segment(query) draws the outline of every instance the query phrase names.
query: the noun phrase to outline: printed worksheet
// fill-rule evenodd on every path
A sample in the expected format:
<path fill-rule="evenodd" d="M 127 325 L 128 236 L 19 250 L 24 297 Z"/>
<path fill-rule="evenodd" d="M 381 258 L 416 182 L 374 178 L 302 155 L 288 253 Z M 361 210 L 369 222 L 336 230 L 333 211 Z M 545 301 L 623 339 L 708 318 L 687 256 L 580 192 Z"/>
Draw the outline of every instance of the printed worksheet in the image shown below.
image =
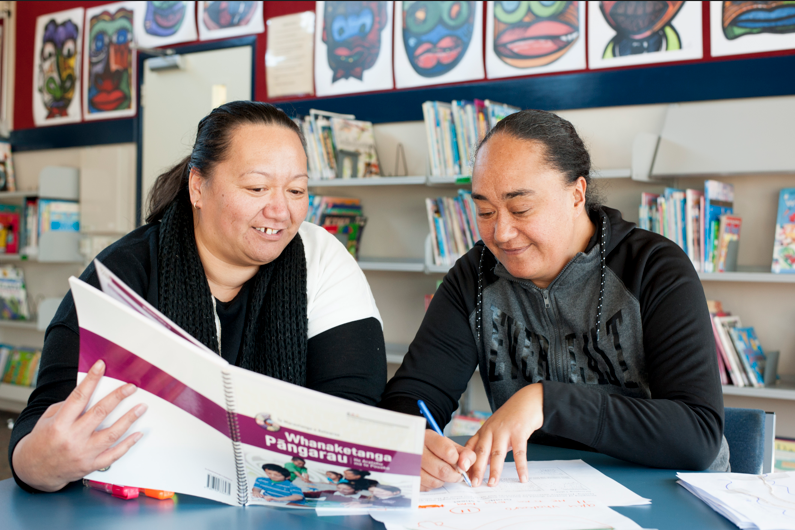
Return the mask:
<path fill-rule="evenodd" d="M 527 483 L 520 483 L 514 466 L 505 466 L 498 485 L 494 487 L 482 485 L 476 488 L 471 488 L 462 482 L 447 484 L 441 488 L 420 494 L 420 506 L 426 509 L 452 507 L 458 505 L 465 505 L 481 507 L 513 505 L 550 499 L 560 499 L 568 501 L 595 501 L 607 506 L 626 506 L 650 504 L 650 500 L 641 497 L 581 460 L 559 461 L 546 461 L 528 462 L 529 479 Z M 487 469 L 484 480 L 489 476 Z"/>
<path fill-rule="evenodd" d="M 583 500 L 569 501 L 552 499 L 543 501 L 529 501 L 520 506 L 512 505 L 499 508 L 480 508 L 473 506 L 461 506 L 449 509 L 370 512 L 373 518 L 385 524 L 387 530 L 423 529 L 480 530 L 515 530 L 521 528 L 532 528 L 538 530 L 574 530 L 597 529 L 636 530 L 641 528 L 637 523 L 602 504 Z"/>

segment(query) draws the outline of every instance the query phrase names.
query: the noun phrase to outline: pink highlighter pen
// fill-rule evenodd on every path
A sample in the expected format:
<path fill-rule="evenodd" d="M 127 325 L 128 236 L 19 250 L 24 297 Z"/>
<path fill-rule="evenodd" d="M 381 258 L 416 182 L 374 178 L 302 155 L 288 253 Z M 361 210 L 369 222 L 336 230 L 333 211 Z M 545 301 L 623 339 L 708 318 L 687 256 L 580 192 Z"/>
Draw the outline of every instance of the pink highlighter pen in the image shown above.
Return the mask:
<path fill-rule="evenodd" d="M 84 485 L 96 490 L 105 492 L 117 498 L 128 500 L 136 498 L 139 496 L 139 489 L 134 487 L 120 486 L 91 480 L 87 479 L 83 479 Z"/>

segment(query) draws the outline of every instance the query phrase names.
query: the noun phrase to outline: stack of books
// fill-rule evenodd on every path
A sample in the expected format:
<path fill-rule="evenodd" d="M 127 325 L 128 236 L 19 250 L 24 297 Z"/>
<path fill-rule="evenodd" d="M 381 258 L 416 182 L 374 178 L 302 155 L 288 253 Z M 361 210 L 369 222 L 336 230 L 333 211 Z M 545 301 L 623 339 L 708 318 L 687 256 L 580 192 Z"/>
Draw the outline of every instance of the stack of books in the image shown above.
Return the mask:
<path fill-rule="evenodd" d="M 434 264 L 438 265 L 451 266 L 481 239 L 478 230 L 476 222 L 476 209 L 469 190 L 459 190 L 457 198 L 441 197 L 434 199 L 426 198 L 426 206 L 430 229 Z"/>
<path fill-rule="evenodd" d="M 733 271 L 737 271 L 737 256 L 742 219 L 733 214 L 734 190 L 733 185 L 709 180 L 705 182 L 704 190 L 666 188 L 663 195 L 642 192 L 639 213 L 639 227 L 660 234 L 677 243 L 688 255 L 697 271 L 707 273 Z"/>
<path fill-rule="evenodd" d="M 309 195 L 309 208 L 305 220 L 318 225 L 335 235 L 351 254 L 358 259 L 361 236 L 367 220 L 363 213 L 360 199 L 356 198 L 333 197 L 314 195 Z"/>
<path fill-rule="evenodd" d="M 30 319 L 30 315 L 27 297 L 26 286 L 22 269 L 9 265 L 0 267 L 0 320 L 26 320 Z"/>
<path fill-rule="evenodd" d="M 431 176 L 446 176 L 450 177 L 470 175 L 470 168 L 478 144 L 490 129 L 503 118 L 521 109 L 488 100 L 477 100 L 471 101 L 455 100 L 450 103 L 435 101 L 426 101 L 422 106 L 428 144 Z"/>
<path fill-rule="evenodd" d="M 355 120 L 353 115 L 343 115 L 321 111 L 311 110 L 309 116 L 294 121 L 301 128 L 307 142 L 307 148 L 309 175 L 311 179 L 345 179 L 379 177 L 381 173 L 374 138 L 372 122 Z"/>
<path fill-rule="evenodd" d="M 22 386 L 36 386 L 38 370 L 41 354 L 40 350 L 25 348 L 18 348 L 6 345 L 0 345 L 0 382 Z"/>
<path fill-rule="evenodd" d="M 708 301 L 716 345 L 721 382 L 724 386 L 729 384 L 740 387 L 765 387 L 765 367 L 767 359 L 757 337 L 753 327 L 743 327 L 739 316 L 732 316 L 723 310 L 722 304 L 717 301 Z"/>

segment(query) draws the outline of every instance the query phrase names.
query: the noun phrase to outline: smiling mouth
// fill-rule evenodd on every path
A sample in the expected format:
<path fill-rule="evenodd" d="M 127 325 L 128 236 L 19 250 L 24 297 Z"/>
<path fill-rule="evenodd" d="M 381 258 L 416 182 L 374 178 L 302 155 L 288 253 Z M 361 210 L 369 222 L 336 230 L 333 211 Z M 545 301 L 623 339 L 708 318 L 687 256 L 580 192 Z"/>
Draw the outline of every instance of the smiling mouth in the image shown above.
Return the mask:
<path fill-rule="evenodd" d="M 284 229 L 279 229 L 265 228 L 261 227 L 259 228 L 255 227 L 254 229 L 262 233 L 269 235 L 276 235 L 282 232 L 283 230 Z"/>
<path fill-rule="evenodd" d="M 518 58 L 531 58 L 547 56 L 571 45 L 579 36 L 578 29 L 558 21 L 543 21 L 528 25 L 516 26 L 504 31 L 495 38 L 495 48 L 505 57 Z"/>

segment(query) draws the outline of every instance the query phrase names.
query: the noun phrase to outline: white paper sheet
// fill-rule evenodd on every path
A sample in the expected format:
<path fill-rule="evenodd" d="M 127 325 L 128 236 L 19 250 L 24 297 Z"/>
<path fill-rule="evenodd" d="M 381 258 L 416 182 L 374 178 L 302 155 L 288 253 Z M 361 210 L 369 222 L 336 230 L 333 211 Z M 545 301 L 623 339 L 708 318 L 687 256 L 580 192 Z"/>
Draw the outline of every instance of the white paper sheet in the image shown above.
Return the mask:
<path fill-rule="evenodd" d="M 392 511 L 372 512 L 371 516 L 378 521 L 383 522 L 388 530 L 421 529 L 492 530 L 518 529 L 549 530 L 607 529 L 622 530 L 635 530 L 641 528 L 637 523 L 602 504 L 586 501 L 549 500 L 551 501 L 536 501 L 519 506 L 483 509 L 475 507 L 464 507 L 442 510 Z"/>
<path fill-rule="evenodd" d="M 586 68 L 586 52 L 585 41 L 586 13 L 584 1 L 570 3 L 562 12 L 555 15 L 554 19 L 534 17 L 527 3 L 521 3 L 517 10 L 526 9 L 523 19 L 507 23 L 499 18 L 512 20 L 509 15 L 518 15 L 522 12 L 505 13 L 504 4 L 500 6 L 499 17 L 495 17 L 496 2 L 488 2 L 486 20 L 486 71 L 489 79 L 523 76 L 565 71 L 582 70 Z M 510 41 L 503 49 L 495 41 Z M 594 5 L 591 9 L 599 9 Z"/>
<path fill-rule="evenodd" d="M 273 98 L 292 95 L 314 94 L 313 61 L 313 53 L 315 22 L 315 13 L 310 11 L 295 14 L 271 18 L 267 20 L 268 33 L 265 59 L 268 98 Z"/>
<path fill-rule="evenodd" d="M 448 2 L 444 3 L 424 1 L 410 2 L 396 1 L 395 6 L 394 28 L 395 40 L 395 82 L 398 89 L 483 79 L 484 75 L 482 42 L 483 34 L 482 30 L 483 2 Z"/>
<path fill-rule="evenodd" d="M 33 114 L 35 126 L 56 125 L 81 121 L 81 70 L 84 8 L 76 8 L 70 10 L 39 16 L 36 23 L 33 82 Z"/>
<path fill-rule="evenodd" d="M 742 528 L 757 528 L 761 530 L 795 530 L 795 473 L 784 473 L 756 475 L 737 473 L 677 473 L 681 484 L 719 513 L 723 515 Z"/>
<path fill-rule="evenodd" d="M 392 54 L 392 25 L 393 1 L 358 2 L 318 1 L 316 5 L 315 54 L 315 87 L 317 96 L 337 95 L 380 90 L 393 89 Z"/>
<path fill-rule="evenodd" d="M 590 69 L 595 69 L 696 59 L 703 57 L 702 27 L 702 9 L 701 2 L 693 1 L 686 1 L 670 21 L 661 31 L 664 33 L 662 50 L 621 56 L 605 57 L 606 50 L 618 33 L 605 18 L 600 8 L 600 3 L 594 2 L 589 5 L 588 16 L 588 64 Z M 612 9 L 622 9 L 624 2 L 617 2 Z M 644 22 L 640 19 L 636 23 Z M 674 44 L 677 39 L 679 44 Z M 627 38 L 625 42 L 632 40 Z"/>
<path fill-rule="evenodd" d="M 152 48 L 197 40 L 197 35 L 195 11 L 196 2 L 185 1 L 170 3 L 166 5 L 158 5 L 167 3 L 147 1 L 145 8 L 137 9 L 134 14 L 134 30 L 137 44 L 142 47 Z"/>
<path fill-rule="evenodd" d="M 710 1 L 710 30 L 711 56 L 725 56 L 790 49 L 795 49 L 795 31 L 787 20 L 791 20 L 795 5 L 779 2 L 775 5 L 765 5 L 760 2 L 732 2 L 732 4 L 746 4 L 736 14 L 728 13 L 726 19 L 726 26 L 742 25 L 741 17 L 745 18 L 747 26 L 757 26 L 754 32 L 736 35 L 730 30 L 724 30 L 724 19 L 725 1 Z M 741 6 L 731 6 L 734 10 Z M 727 38 L 727 33 L 733 37 Z"/>
<path fill-rule="evenodd" d="M 137 70 L 137 58 L 136 51 L 130 47 L 134 40 L 133 18 L 135 10 L 145 8 L 144 4 L 132 1 L 125 1 L 85 9 L 85 17 L 83 55 L 83 76 L 82 91 L 84 120 L 100 120 L 134 116 L 136 112 Z"/>
<path fill-rule="evenodd" d="M 245 1 L 235 2 L 213 1 L 199 1 L 198 22 L 199 37 L 201 41 L 235 37 L 260 33 L 264 32 L 263 1 Z"/>

